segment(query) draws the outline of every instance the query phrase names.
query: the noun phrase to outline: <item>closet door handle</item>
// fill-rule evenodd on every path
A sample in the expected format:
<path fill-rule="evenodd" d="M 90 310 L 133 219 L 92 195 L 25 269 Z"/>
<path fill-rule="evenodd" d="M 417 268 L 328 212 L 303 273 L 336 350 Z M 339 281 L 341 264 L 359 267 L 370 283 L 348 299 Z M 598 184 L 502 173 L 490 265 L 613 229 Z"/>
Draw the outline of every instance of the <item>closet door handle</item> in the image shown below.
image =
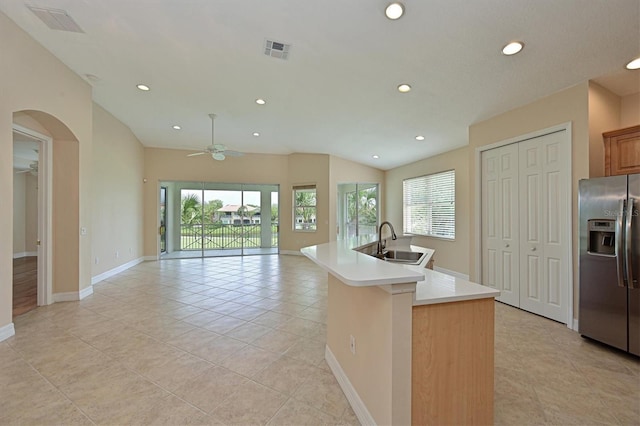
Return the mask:
<path fill-rule="evenodd" d="M 531 247 L 531 251 L 536 251 L 536 247 Z"/>

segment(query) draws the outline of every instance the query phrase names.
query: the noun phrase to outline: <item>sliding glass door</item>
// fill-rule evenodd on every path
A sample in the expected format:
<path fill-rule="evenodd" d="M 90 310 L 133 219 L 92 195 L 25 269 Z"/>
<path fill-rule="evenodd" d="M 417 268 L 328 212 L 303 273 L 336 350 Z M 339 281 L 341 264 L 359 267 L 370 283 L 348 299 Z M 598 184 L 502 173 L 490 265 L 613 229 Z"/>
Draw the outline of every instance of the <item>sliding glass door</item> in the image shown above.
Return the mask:
<path fill-rule="evenodd" d="M 175 231 L 166 237 L 172 241 L 162 258 L 181 258 L 265 254 L 278 254 L 278 185 L 213 183 L 207 182 L 163 182 L 162 186 L 167 188 L 167 200 L 173 199 L 174 203 L 168 205 L 167 210 L 175 212 L 173 221 L 174 226 L 167 228 Z"/>
<path fill-rule="evenodd" d="M 166 207 L 167 191 L 166 187 L 162 186 L 160 189 L 160 243 L 160 250 L 161 254 L 166 252 L 167 248 L 166 239 L 167 211 Z"/>

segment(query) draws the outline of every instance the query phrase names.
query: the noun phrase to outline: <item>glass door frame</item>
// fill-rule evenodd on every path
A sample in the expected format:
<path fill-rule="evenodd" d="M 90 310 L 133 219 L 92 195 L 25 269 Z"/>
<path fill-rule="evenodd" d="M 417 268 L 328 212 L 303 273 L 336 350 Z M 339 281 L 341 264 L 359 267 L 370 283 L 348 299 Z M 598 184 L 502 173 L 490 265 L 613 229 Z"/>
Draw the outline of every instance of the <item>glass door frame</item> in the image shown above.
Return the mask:
<path fill-rule="evenodd" d="M 160 236 L 160 254 L 167 252 L 167 228 L 168 224 L 167 219 L 168 214 L 167 209 L 167 200 L 168 188 L 165 186 L 160 186 L 160 226 L 159 230 Z"/>
<path fill-rule="evenodd" d="M 378 183 L 356 182 L 350 182 L 346 183 L 341 183 L 337 185 L 337 220 L 339 224 L 337 235 L 338 240 L 350 238 L 350 229 L 346 220 L 350 217 L 349 208 L 349 194 L 355 194 L 353 200 L 355 203 L 355 210 L 354 214 L 355 222 L 355 237 L 360 236 L 362 232 L 360 209 L 360 195 L 361 191 L 375 188 L 375 214 L 374 235 L 377 230 L 379 225 L 380 217 L 379 201 L 380 197 L 379 189 L 380 185 Z"/>
<path fill-rule="evenodd" d="M 254 184 L 188 181 L 161 181 L 161 188 L 166 186 L 170 188 L 167 198 L 170 208 L 164 209 L 173 211 L 174 223 L 172 228 L 167 223 L 167 229 L 174 231 L 166 236 L 174 244 L 167 244 L 176 249 L 170 253 L 161 253 L 161 258 L 196 258 L 279 253 L 279 242 L 278 227 L 280 210 L 278 206 L 276 219 L 272 218 L 272 201 L 279 203 L 279 184 Z M 190 233 L 199 247 L 194 250 L 183 250 L 184 232 L 182 221 L 183 197 L 186 191 L 193 193 L 197 199 L 198 210 L 195 216 L 198 223 L 192 223 L 197 229 L 195 234 Z M 209 219 L 208 203 L 217 200 L 222 201 L 222 205 L 214 207 L 216 213 L 228 204 L 239 209 L 212 215 Z M 225 230 L 234 233 L 233 241 L 225 241 Z M 225 199 L 220 193 L 226 191 L 237 193 Z M 219 246 L 216 250 L 216 245 L 209 247 L 208 240 L 216 240 Z M 253 206 L 257 207 L 255 214 L 245 214 Z M 208 197 L 208 191 L 220 192 L 212 197 Z M 250 226 L 254 232 L 248 234 Z M 250 192 L 258 193 L 250 197 Z M 223 215 L 228 216 L 223 222 Z"/>

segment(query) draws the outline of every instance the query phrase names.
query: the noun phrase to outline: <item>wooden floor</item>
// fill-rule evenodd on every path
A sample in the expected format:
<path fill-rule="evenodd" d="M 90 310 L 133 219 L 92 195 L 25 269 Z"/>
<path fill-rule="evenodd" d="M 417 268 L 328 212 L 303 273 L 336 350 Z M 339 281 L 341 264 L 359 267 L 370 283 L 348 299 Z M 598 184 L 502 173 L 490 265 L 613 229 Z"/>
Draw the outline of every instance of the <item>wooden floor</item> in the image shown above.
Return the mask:
<path fill-rule="evenodd" d="M 37 307 L 37 257 L 24 257 L 13 260 L 13 317 L 23 314 Z"/>

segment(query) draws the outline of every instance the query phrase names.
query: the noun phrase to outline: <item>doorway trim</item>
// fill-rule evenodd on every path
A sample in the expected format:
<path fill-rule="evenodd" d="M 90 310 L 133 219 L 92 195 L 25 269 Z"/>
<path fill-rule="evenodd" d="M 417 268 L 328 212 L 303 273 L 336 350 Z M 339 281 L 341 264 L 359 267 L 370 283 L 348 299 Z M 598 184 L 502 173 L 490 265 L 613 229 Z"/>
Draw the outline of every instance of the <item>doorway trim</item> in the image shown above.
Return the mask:
<path fill-rule="evenodd" d="M 569 146 L 569 156 L 566 160 L 567 174 L 568 178 L 564 185 L 567 192 L 570 196 L 566 197 L 566 210 L 569 214 L 565 218 L 565 224 L 567 243 L 566 254 L 569 262 L 568 269 L 567 304 L 567 310 L 566 327 L 577 331 L 577 326 L 574 322 L 573 313 L 573 306 L 574 302 L 573 295 L 574 291 L 573 272 L 573 227 L 572 223 L 573 213 L 573 208 L 572 204 L 573 196 L 572 153 L 572 123 L 568 121 L 557 125 L 479 147 L 475 149 L 474 157 L 475 167 L 474 209 L 475 241 L 474 247 L 475 255 L 475 276 L 477 281 L 481 282 L 482 272 L 482 193 L 482 173 L 481 156 L 482 152 L 507 145 L 520 142 L 558 132 L 565 131 L 566 138 L 564 142 Z"/>
<path fill-rule="evenodd" d="M 53 303 L 52 288 L 52 247 L 53 243 L 52 236 L 52 150 L 52 138 L 30 129 L 14 123 L 11 127 L 13 131 L 39 141 L 38 166 L 38 236 L 40 243 L 37 247 L 37 269 L 37 306 L 43 306 Z"/>

